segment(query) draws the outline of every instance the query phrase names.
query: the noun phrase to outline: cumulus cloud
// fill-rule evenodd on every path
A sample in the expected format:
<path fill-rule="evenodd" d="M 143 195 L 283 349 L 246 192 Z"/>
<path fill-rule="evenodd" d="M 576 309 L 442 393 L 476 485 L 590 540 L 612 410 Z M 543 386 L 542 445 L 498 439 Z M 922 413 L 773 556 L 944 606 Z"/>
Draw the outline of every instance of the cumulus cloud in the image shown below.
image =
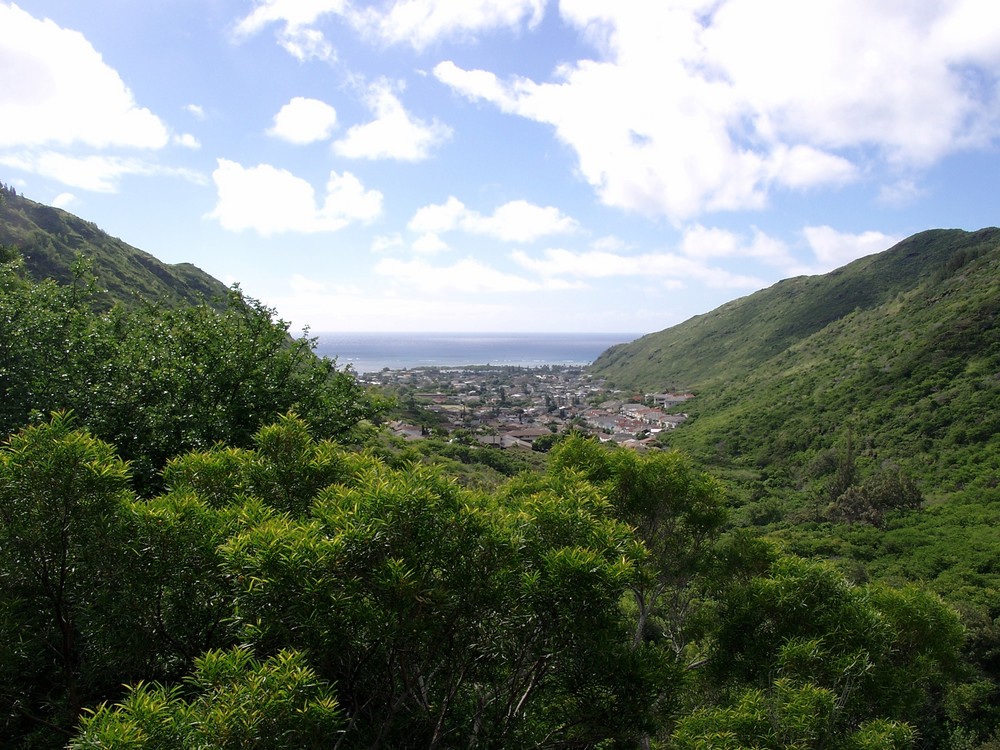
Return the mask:
<path fill-rule="evenodd" d="M 419 208 L 408 224 L 409 230 L 417 232 L 429 232 L 438 233 L 452 230 L 460 226 L 462 219 L 466 214 L 468 210 L 462 202 L 451 195 L 444 204 L 434 204 Z"/>
<path fill-rule="evenodd" d="M 335 108 L 320 100 L 302 97 L 294 97 L 275 114 L 272 127 L 268 130 L 268 134 L 294 144 L 303 145 L 327 139 L 338 124 Z"/>
<path fill-rule="evenodd" d="M 797 190 L 840 186 L 868 173 L 872 165 L 923 167 L 958 149 L 984 146 L 1000 134 L 1000 52 L 999 12 L 981 0 L 957 0 L 945 3 L 871 3 L 866 0 L 667 0 L 652 4 L 562 0 L 558 11 L 595 48 L 595 57 L 560 66 L 547 81 L 499 77 L 487 70 L 466 70 L 447 60 L 434 67 L 434 75 L 467 98 L 491 103 L 504 112 L 548 124 L 576 156 L 579 172 L 605 204 L 651 215 L 664 215 L 678 224 L 707 212 L 763 208 L 776 188 Z"/>
<path fill-rule="evenodd" d="M 390 84 L 383 79 L 371 86 L 365 98 L 368 106 L 376 118 L 367 123 L 350 127 L 344 137 L 334 143 L 334 150 L 337 154 L 348 158 L 387 159 L 416 162 L 429 158 L 432 149 L 449 138 L 452 132 L 450 128 L 435 120 L 429 123 L 413 117 L 405 109 Z"/>
<path fill-rule="evenodd" d="M 294 28 L 305 28 L 313 25 L 323 16 L 329 14 L 342 14 L 347 6 L 346 0 L 255 0 L 255 6 L 252 12 L 238 22 L 236 29 L 238 34 L 251 35 L 260 31 L 271 23 L 277 23 Z"/>
<path fill-rule="evenodd" d="M 172 139 L 175 144 L 194 150 L 200 149 L 201 145 L 197 138 L 193 135 L 185 132 L 184 134 L 176 135 Z"/>
<path fill-rule="evenodd" d="M 699 224 L 685 228 L 680 245 L 680 250 L 685 256 L 699 260 L 724 258 L 753 259 L 775 267 L 792 268 L 796 262 L 786 243 L 755 229 L 749 241 L 741 234 L 727 230 L 716 228 L 707 228 Z"/>
<path fill-rule="evenodd" d="M 96 148 L 118 147 L 160 149 L 169 143 L 169 129 L 155 114 L 137 104 L 132 93 L 115 70 L 110 67 L 81 33 L 61 28 L 51 20 L 38 20 L 15 5 L 0 4 L 0 124 L 0 147 L 26 147 L 84 145 Z"/>
<path fill-rule="evenodd" d="M 900 241 L 899 238 L 876 231 L 867 231 L 860 234 L 844 233 L 827 226 L 819 226 L 804 228 L 804 234 L 817 262 L 812 273 L 826 273 L 859 258 L 883 251 Z"/>
<path fill-rule="evenodd" d="M 299 60 L 318 59 L 332 61 L 337 59 L 336 51 L 319 26 L 328 17 L 335 17 L 371 39 L 383 44 L 407 44 L 419 51 L 442 39 L 472 39 L 480 34 L 498 29 L 534 29 L 543 19 L 546 0 L 509 0 L 505 3 L 494 0 L 396 0 L 391 2 L 358 7 L 347 0 L 257 0 L 255 8 L 234 26 L 237 37 L 251 36 L 271 25 L 277 25 L 277 41 L 284 49 Z"/>
<path fill-rule="evenodd" d="M 389 235 L 379 235 L 374 238 L 371 245 L 371 251 L 374 253 L 384 253 L 404 246 L 404 241 L 401 234 L 396 233 Z"/>
<path fill-rule="evenodd" d="M 0 154 L 0 164 L 54 179 L 66 185 L 91 191 L 111 193 L 117 191 L 122 178 L 131 175 L 162 175 L 179 177 L 200 184 L 205 181 L 200 174 L 187 169 L 163 167 L 137 158 L 108 155 L 76 156 L 54 151 L 45 150 L 4 154 Z"/>
<path fill-rule="evenodd" d="M 492 215 L 486 216 L 468 208 L 454 196 L 450 196 L 444 204 L 433 204 L 420 208 L 407 225 L 411 231 L 437 234 L 449 231 L 459 230 L 474 234 L 489 236 L 507 242 L 531 242 L 546 236 L 570 233 L 578 229 L 578 223 L 552 206 L 541 207 L 522 200 L 511 201 L 498 207 Z"/>
<path fill-rule="evenodd" d="M 252 230 L 264 236 L 285 232 L 315 233 L 336 231 L 355 221 L 369 221 L 378 217 L 382 210 L 382 194 L 375 190 L 366 190 L 354 174 L 331 171 L 322 203 L 318 202 L 312 185 L 287 171 L 265 164 L 247 168 L 235 162 L 220 159 L 213 175 L 218 194 L 218 204 L 209 215 L 230 231 Z"/>
<path fill-rule="evenodd" d="M 559 248 L 551 248 L 544 251 L 541 258 L 533 257 L 520 250 L 512 252 L 511 257 L 517 264 L 546 278 L 575 278 L 604 279 L 616 277 L 634 277 L 660 281 L 677 286 L 685 280 L 694 280 L 713 288 L 736 289 L 749 289 L 762 287 L 764 282 L 757 278 L 732 273 L 723 269 L 712 267 L 688 257 L 671 253 L 647 253 L 635 255 L 596 250 L 578 252 Z"/>
<path fill-rule="evenodd" d="M 387 43 L 406 43 L 419 50 L 441 39 L 468 36 L 499 28 L 519 29 L 525 26 L 530 29 L 536 28 L 544 17 L 545 0 L 508 0 L 504 3 L 493 0 L 463 0 L 459 3 L 452 0 L 398 0 L 385 9 L 378 7 L 368 7 L 351 14 L 352 22 L 361 30 Z"/>
<path fill-rule="evenodd" d="M 439 235 L 434 232 L 426 232 L 416 239 L 412 244 L 412 248 L 414 252 L 427 255 L 440 253 L 449 249 L 447 243 L 442 240 Z"/>
<path fill-rule="evenodd" d="M 278 25 L 277 38 L 279 44 L 291 55 L 301 61 L 314 59 L 332 62 L 337 59 L 336 50 L 321 31 L 314 26 L 321 18 L 329 14 L 342 15 L 348 6 L 346 0 L 257 0 L 254 10 L 238 22 L 235 27 L 237 37 L 252 36 L 273 23 Z"/>
<path fill-rule="evenodd" d="M 535 280 L 500 271 L 472 258 L 465 258 L 450 265 L 436 266 L 422 259 L 405 261 L 393 258 L 384 258 L 375 265 L 374 272 L 405 284 L 408 289 L 416 289 L 427 293 L 458 292 L 470 294 L 495 293 L 517 293 L 578 288 L 580 284 L 556 279 Z"/>

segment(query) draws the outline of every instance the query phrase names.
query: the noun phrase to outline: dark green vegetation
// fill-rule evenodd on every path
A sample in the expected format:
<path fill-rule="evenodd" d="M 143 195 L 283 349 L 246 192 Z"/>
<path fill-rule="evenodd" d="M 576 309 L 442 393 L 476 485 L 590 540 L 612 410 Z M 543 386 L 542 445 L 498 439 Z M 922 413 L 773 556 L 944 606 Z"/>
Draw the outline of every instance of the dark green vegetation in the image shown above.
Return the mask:
<path fill-rule="evenodd" d="M 306 423 L 290 415 L 256 432 L 251 449 L 223 445 L 179 456 L 166 466 L 164 494 L 142 500 L 129 488 L 128 469 L 109 446 L 59 415 L 12 435 L 0 453 L 0 728 L 9 746 L 95 748 L 490 747 L 764 747 L 899 748 L 943 745 L 969 717 L 967 694 L 978 686 L 959 658 L 962 632 L 955 614 L 918 589 L 851 585 L 829 566 L 778 555 L 772 547 L 741 537 L 724 538 L 725 500 L 719 484 L 674 453 L 609 452 L 591 441 L 570 437 L 554 450 L 547 470 L 513 479 L 491 493 L 464 489 L 437 470 L 414 465 L 395 470 L 373 455 L 310 437 Z"/>
<path fill-rule="evenodd" d="M 63 210 L 43 205 L 18 195 L 0 183 L 0 246 L 17 247 L 24 260 L 24 268 L 33 280 L 53 279 L 64 285 L 73 282 L 73 265 L 78 255 L 86 256 L 99 283 L 94 302 L 108 306 L 115 302 L 130 306 L 144 300 L 173 305 L 182 302 L 192 304 L 225 299 L 226 286 L 191 264 L 167 265 L 150 255 L 106 234 L 95 225 Z"/>
<path fill-rule="evenodd" d="M 971 232 L 937 230 L 916 235 L 884 253 L 864 258 L 826 276 L 791 279 L 678 326 L 605 353 L 595 365 L 595 371 L 628 388 L 662 389 L 671 385 L 694 389 L 698 397 L 685 406 L 692 418 L 669 442 L 742 479 L 757 479 L 756 494 L 797 493 L 800 506 L 808 495 L 826 511 L 824 500 L 835 501 L 856 479 L 901 468 L 932 503 L 968 490 L 989 494 L 1000 482 L 1000 229 Z"/>
<path fill-rule="evenodd" d="M 308 416 L 322 436 L 345 436 L 356 424 L 377 412 L 377 402 L 362 391 L 351 374 L 336 369 L 333 361 L 315 356 L 313 339 L 290 337 L 286 323 L 275 319 L 273 311 L 233 289 L 210 301 L 172 306 L 134 298 L 130 306 L 119 303 L 109 307 L 89 260 L 74 262 L 70 284 L 32 280 L 17 250 L 5 247 L 0 269 L 0 434 L 7 434 L 56 410 L 68 410 L 98 437 L 115 445 L 121 456 L 130 462 L 131 475 L 143 495 L 159 489 L 158 473 L 169 458 L 188 450 L 206 448 L 220 441 L 243 447 L 250 445 L 253 435 L 263 425 L 292 409 Z"/>
<path fill-rule="evenodd" d="M 903 582 L 900 567 L 922 537 L 893 524 L 914 514 L 920 491 L 905 473 L 872 464 L 866 443 L 846 431 L 815 477 L 828 503 L 852 525 L 809 517 L 787 530 L 784 545 L 823 555 L 819 542 L 872 551 L 866 582 L 826 562 L 794 557 L 747 528 L 789 499 L 757 474 L 755 494 L 705 473 L 681 453 L 610 450 L 579 436 L 566 436 L 539 462 L 460 443 L 397 444 L 377 428 L 381 400 L 314 353 L 309 339 L 293 339 L 272 311 L 232 290 L 218 302 L 171 306 L 144 301 L 109 307 L 95 300 L 91 269 L 78 262 L 68 284 L 31 279 L 16 251 L 7 248 L 0 269 L 0 377 L 5 398 L 0 453 L 0 735 L 4 747 L 27 748 L 616 748 L 856 750 L 967 749 L 995 744 L 999 638 L 986 579 L 964 578 L 961 614 L 924 588 Z M 940 505 L 970 528 L 963 543 L 972 548 L 991 511 L 970 501 Z M 760 472 L 769 465 L 735 465 L 741 472 Z M 821 536 L 823 523 L 845 533 Z"/>
<path fill-rule="evenodd" d="M 666 438 L 667 445 L 683 449 L 726 479 L 734 494 L 733 524 L 765 534 L 799 556 L 830 558 L 852 579 L 920 583 L 939 593 L 961 611 L 967 628 L 966 652 L 995 685 L 1000 663 L 1000 428 L 1000 229 L 974 231 L 938 230 L 921 233 L 880 254 L 864 258 L 826 276 L 791 279 L 675 327 L 605 353 L 594 368 L 622 387 L 638 390 L 693 389 L 698 397 L 684 405 L 692 418 Z"/>

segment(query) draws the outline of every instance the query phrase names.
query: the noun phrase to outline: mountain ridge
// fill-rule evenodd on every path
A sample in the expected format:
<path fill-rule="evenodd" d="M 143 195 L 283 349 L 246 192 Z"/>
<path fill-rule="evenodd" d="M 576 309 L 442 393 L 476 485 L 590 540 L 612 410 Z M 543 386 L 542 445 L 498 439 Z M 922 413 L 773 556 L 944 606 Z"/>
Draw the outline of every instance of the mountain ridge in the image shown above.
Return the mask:
<path fill-rule="evenodd" d="M 985 228 L 975 232 L 953 229 L 932 229 L 914 235 L 883 252 L 864 257 L 824 275 L 791 277 L 750 295 L 725 303 L 716 309 L 669 328 L 608 349 L 592 364 L 592 371 L 623 387 L 660 387 L 666 385 L 689 388 L 704 387 L 718 378 L 707 371 L 723 356 L 735 356 L 748 365 L 757 364 L 787 348 L 791 343 L 819 330 L 859 307 L 866 309 L 881 304 L 961 254 L 1000 237 L 1000 228 Z M 738 330 L 751 316 L 758 322 L 742 337 Z M 644 367 L 635 364 L 641 357 L 654 364 Z M 691 355 L 690 344 L 697 343 L 697 357 Z"/>
<path fill-rule="evenodd" d="M 166 264 L 150 254 L 106 233 L 95 224 L 62 209 L 42 204 L 17 194 L 11 189 L 3 188 L 0 203 L 0 244 L 15 247 L 23 258 L 25 271 L 37 282 L 49 277 L 62 284 L 72 283 L 74 276 L 74 266 L 78 255 L 84 256 L 89 264 L 89 271 L 96 277 L 100 303 L 107 304 L 118 302 L 130 306 L 140 299 L 169 305 L 207 303 L 214 306 L 221 305 L 227 293 L 227 286 L 191 263 Z"/>
<path fill-rule="evenodd" d="M 737 478 L 744 488 L 761 481 L 777 491 L 815 497 L 829 480 L 847 436 L 852 434 L 863 469 L 893 463 L 917 479 L 927 496 L 942 498 L 969 488 L 1000 486 L 1000 229 L 988 228 L 977 231 L 931 230 L 914 235 L 883 252 L 863 258 L 823 276 L 792 278 L 668 329 L 604 352 L 590 370 L 616 386 L 634 391 L 691 388 L 697 396 L 684 406 L 691 418 L 663 439 Z"/>

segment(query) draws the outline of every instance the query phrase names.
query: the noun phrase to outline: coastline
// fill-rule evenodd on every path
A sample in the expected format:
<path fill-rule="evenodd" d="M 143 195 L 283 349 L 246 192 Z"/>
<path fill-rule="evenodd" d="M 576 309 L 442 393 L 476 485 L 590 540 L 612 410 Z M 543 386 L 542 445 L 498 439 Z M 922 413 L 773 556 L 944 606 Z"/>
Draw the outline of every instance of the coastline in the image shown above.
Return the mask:
<path fill-rule="evenodd" d="M 384 369 L 399 370 L 427 367 L 499 366 L 540 367 L 547 365 L 587 366 L 609 347 L 635 339 L 645 334 L 631 333 L 458 333 L 421 332 L 417 333 L 353 332 L 319 332 L 311 334 L 317 338 L 316 354 L 336 359 L 338 367 L 351 367 L 356 373 L 378 372 Z"/>

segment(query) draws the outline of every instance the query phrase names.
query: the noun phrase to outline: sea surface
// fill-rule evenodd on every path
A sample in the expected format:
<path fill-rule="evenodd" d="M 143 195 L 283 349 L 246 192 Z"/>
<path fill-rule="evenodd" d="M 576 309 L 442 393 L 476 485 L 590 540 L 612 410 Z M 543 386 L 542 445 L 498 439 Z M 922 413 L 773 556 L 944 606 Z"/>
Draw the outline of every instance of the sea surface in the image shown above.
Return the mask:
<path fill-rule="evenodd" d="M 538 367 L 548 365 L 588 365 L 607 349 L 616 344 L 632 341 L 643 334 L 630 333 L 312 333 L 317 339 L 316 354 L 337 359 L 338 367 L 351 366 L 357 373 L 376 372 L 386 368 L 397 370 L 419 367 L 456 367 L 476 365 Z"/>

